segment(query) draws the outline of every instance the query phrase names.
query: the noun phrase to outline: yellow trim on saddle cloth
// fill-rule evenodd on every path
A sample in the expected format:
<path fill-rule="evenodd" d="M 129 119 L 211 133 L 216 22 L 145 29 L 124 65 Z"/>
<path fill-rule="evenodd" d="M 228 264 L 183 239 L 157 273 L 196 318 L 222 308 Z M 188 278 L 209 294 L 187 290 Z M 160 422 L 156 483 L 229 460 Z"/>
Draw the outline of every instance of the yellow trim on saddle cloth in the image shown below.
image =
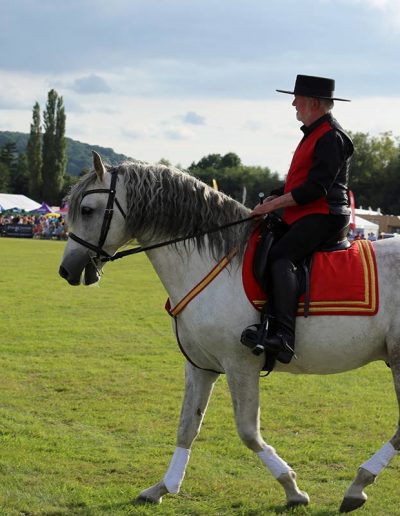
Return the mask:
<path fill-rule="evenodd" d="M 168 299 L 166 307 L 169 314 L 173 317 L 175 317 L 184 310 L 185 307 L 204 289 L 226 268 L 238 251 L 235 247 L 230 253 L 221 260 L 217 264 L 209 273 L 205 278 L 204 278 L 183 297 L 177 304 L 174 308 L 170 308 L 169 299 Z"/>
<path fill-rule="evenodd" d="M 331 314 L 339 312 L 343 314 L 347 313 L 357 315 L 366 315 L 376 313 L 378 300 L 377 291 L 377 286 L 376 263 L 371 248 L 370 242 L 366 240 L 357 240 L 355 242 L 359 249 L 363 272 L 364 272 L 364 299 L 359 301 L 354 300 L 326 301 L 310 301 L 309 313 Z M 299 305 L 298 315 L 304 315 L 304 302 L 300 302 Z"/>
<path fill-rule="evenodd" d="M 359 300 L 332 300 L 316 301 L 310 300 L 309 315 L 374 315 L 378 310 L 379 297 L 378 290 L 378 283 L 376 264 L 372 246 L 370 242 L 366 240 L 358 240 L 353 243 L 359 248 L 361 264 L 363 272 L 364 294 L 364 298 Z M 253 299 L 252 302 L 256 309 L 260 310 L 265 303 L 265 299 Z M 297 315 L 303 317 L 305 302 L 300 300 Z"/>

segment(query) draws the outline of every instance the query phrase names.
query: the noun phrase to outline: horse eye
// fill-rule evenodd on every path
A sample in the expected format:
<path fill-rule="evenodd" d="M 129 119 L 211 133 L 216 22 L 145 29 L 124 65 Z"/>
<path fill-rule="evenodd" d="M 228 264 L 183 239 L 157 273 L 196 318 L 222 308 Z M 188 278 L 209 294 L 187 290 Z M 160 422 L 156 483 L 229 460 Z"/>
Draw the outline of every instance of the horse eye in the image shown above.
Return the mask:
<path fill-rule="evenodd" d="M 88 207 L 82 207 L 81 210 L 81 214 L 84 215 L 90 215 L 92 214 L 94 210 L 92 208 Z"/>

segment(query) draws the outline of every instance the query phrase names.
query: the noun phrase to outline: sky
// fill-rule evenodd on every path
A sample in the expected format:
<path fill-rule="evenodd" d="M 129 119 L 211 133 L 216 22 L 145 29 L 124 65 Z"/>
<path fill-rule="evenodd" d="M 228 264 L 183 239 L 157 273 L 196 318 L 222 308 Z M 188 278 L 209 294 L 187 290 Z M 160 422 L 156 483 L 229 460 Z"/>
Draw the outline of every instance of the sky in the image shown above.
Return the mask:
<path fill-rule="evenodd" d="M 162 158 L 184 168 L 211 153 L 236 152 L 244 164 L 267 167 L 284 177 L 301 134 L 290 94 L 276 93 L 276 89 L 293 90 L 296 74 L 316 75 L 336 79 L 336 96 L 351 99 L 352 103 L 336 102 L 333 114 L 346 130 L 374 135 L 389 131 L 400 137 L 400 0 L 80 0 L 0 0 L 0 130 L 29 132 L 33 105 L 37 100 L 44 111 L 48 91 L 53 88 L 63 97 L 67 116 L 66 136 L 86 143 L 108 147 L 135 159 L 156 163 Z"/>

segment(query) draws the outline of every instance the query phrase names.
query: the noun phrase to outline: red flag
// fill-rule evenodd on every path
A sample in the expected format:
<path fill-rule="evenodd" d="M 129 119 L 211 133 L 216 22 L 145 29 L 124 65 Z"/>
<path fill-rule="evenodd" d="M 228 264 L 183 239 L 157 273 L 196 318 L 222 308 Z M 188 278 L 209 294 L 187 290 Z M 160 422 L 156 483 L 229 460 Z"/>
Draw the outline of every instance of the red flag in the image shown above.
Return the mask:
<path fill-rule="evenodd" d="M 355 211 L 355 201 L 353 192 L 350 190 L 349 189 L 350 204 L 351 212 L 350 227 L 353 232 L 356 228 Z"/>

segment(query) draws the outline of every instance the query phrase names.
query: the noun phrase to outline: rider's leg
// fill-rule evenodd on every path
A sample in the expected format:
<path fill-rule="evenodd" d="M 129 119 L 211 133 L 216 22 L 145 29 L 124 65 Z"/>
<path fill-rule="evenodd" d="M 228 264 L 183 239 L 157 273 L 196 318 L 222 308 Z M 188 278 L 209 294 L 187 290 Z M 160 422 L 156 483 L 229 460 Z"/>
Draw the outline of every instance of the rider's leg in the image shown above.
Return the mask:
<path fill-rule="evenodd" d="M 289 363 L 294 353 L 295 333 L 295 325 L 298 301 L 300 293 L 298 276 L 296 270 L 298 265 L 324 242 L 338 234 L 348 223 L 348 217 L 343 215 L 326 215 L 317 214 L 307 216 L 295 222 L 276 244 L 272 247 L 269 258 L 269 278 L 272 284 L 270 289 L 272 301 L 273 325 L 264 342 L 265 349 L 277 355 L 277 359 L 285 363 Z"/>

